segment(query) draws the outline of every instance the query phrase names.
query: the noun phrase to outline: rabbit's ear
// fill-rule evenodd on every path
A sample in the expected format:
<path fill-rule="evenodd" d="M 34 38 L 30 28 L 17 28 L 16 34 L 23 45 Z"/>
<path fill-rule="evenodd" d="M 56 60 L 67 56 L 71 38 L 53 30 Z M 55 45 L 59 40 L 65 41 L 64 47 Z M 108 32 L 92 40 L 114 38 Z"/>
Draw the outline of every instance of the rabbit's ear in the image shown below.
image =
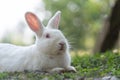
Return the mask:
<path fill-rule="evenodd" d="M 62 11 L 57 11 L 53 17 L 49 20 L 47 27 L 58 29 L 60 20 L 61 12 Z"/>
<path fill-rule="evenodd" d="M 30 12 L 27 12 L 25 15 L 26 20 L 30 28 L 37 34 L 38 34 L 42 33 L 43 29 L 43 26 L 41 22 L 36 15 Z"/>

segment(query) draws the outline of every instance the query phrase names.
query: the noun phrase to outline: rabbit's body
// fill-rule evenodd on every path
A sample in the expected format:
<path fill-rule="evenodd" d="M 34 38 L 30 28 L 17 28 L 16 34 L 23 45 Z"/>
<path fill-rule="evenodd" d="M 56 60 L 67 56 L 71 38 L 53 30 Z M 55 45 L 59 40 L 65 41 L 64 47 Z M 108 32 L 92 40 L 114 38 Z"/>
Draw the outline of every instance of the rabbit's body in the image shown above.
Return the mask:
<path fill-rule="evenodd" d="M 34 56 L 31 54 L 33 54 L 32 50 L 32 46 L 28 47 L 22 47 L 9 44 L 0 44 L 0 72 L 4 72 L 5 71 L 9 72 L 10 70 L 10 72 L 13 71 L 11 72 L 16 71 L 22 71 L 27 68 L 26 64 L 29 65 L 28 62 L 29 62 L 33 63 L 32 62 L 28 60 L 32 57 L 29 56 Z"/>
<path fill-rule="evenodd" d="M 38 70 L 43 71 L 57 71 L 70 70 L 75 71 L 75 68 L 71 66 L 70 67 L 71 60 L 69 52 L 69 47 L 68 43 L 66 39 L 62 33 L 61 31 L 56 28 L 58 26 L 59 19 L 60 15 L 60 12 L 57 12 L 54 17 L 50 20 L 48 25 L 49 26 L 45 27 L 38 21 L 38 17 L 31 13 L 27 13 L 26 15 L 26 19 L 30 27 L 36 34 L 36 41 L 34 45 L 22 47 L 23 46 L 18 46 L 10 44 L 0 44 L 0 72 L 6 72 L 23 71 L 25 70 L 32 71 Z M 53 26 L 57 26 L 55 27 Z"/>
<path fill-rule="evenodd" d="M 8 71 L 6 72 L 22 71 L 27 70 L 32 71 L 37 70 L 41 70 L 45 71 L 46 69 L 48 70 L 49 68 L 49 70 L 56 67 L 60 67 L 64 68 L 67 66 L 65 65 L 70 65 L 69 61 L 70 59 L 69 60 L 69 55 L 65 53 L 66 54 L 58 55 L 60 54 L 56 55 L 47 55 L 43 53 L 40 53 L 39 50 L 36 49 L 35 45 L 27 47 L 20 47 L 8 44 L 4 44 L 6 45 L 2 44 L 2 45 L 0 43 L 0 46 L 3 46 L 2 49 L 2 50 L 6 51 L 4 53 L 0 52 L 1 53 L 3 54 L 0 54 L 0 72 L 3 72 Z M 0 48 L 1 50 L 1 47 Z"/>

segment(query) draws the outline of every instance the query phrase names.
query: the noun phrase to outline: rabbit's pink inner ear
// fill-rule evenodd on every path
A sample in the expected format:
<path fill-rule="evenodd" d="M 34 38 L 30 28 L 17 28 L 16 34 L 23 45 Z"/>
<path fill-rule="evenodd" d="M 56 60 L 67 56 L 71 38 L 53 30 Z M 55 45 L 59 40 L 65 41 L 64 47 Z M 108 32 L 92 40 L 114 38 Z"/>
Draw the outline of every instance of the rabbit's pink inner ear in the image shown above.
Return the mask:
<path fill-rule="evenodd" d="M 25 15 L 26 20 L 31 29 L 36 32 L 37 31 L 38 31 L 40 27 L 39 28 L 40 24 L 40 23 L 37 17 L 37 16 L 30 12 L 27 12 Z"/>
<path fill-rule="evenodd" d="M 57 29 L 59 25 L 60 16 L 57 16 L 54 21 L 54 24 Z"/>

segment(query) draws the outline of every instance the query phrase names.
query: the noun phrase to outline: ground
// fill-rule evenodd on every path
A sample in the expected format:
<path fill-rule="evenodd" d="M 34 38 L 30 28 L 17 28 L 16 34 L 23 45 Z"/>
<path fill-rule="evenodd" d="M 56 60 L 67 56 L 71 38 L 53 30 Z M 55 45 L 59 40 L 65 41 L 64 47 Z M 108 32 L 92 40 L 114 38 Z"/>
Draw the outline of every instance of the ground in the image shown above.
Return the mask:
<path fill-rule="evenodd" d="M 75 73 L 71 72 L 59 73 L 60 74 L 53 73 L 51 74 L 43 72 L 27 72 L 29 71 L 22 72 L 6 73 L 0 73 L 0 80 L 86 80 L 84 79 L 89 80 L 101 80 L 102 78 L 106 78 L 102 80 L 112 80 L 112 78 L 116 79 L 117 80 L 116 78 L 120 79 L 120 53 L 118 52 L 115 53 L 111 52 L 107 52 L 104 54 L 98 54 L 92 55 L 88 54 L 80 56 L 81 55 L 77 54 L 73 56 L 72 57 L 72 64 L 77 70 L 77 72 Z"/>

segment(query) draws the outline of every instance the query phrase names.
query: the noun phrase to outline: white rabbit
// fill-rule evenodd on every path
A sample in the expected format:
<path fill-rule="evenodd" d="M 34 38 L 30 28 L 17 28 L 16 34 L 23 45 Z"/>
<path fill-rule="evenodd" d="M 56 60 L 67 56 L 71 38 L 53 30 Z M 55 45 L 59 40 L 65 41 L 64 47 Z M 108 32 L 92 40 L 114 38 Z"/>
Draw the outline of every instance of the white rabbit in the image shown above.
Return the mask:
<path fill-rule="evenodd" d="M 32 71 L 38 70 L 43 71 L 53 72 L 70 71 L 76 71 L 76 69 L 72 66 L 71 65 L 71 58 L 69 52 L 69 45 L 66 39 L 60 30 L 58 30 L 59 23 L 60 19 L 61 12 L 59 11 L 57 11 L 55 15 L 50 19 L 47 26 L 45 28 L 44 26 L 41 22 L 36 15 L 30 12 L 28 12 L 25 14 L 25 18 L 30 28 L 36 35 L 36 39 L 35 44 L 34 44 L 30 46 L 18 46 L 10 44 L 0 44 L 0 72 L 13 72 L 15 71 L 20 72 L 25 70 Z"/>

